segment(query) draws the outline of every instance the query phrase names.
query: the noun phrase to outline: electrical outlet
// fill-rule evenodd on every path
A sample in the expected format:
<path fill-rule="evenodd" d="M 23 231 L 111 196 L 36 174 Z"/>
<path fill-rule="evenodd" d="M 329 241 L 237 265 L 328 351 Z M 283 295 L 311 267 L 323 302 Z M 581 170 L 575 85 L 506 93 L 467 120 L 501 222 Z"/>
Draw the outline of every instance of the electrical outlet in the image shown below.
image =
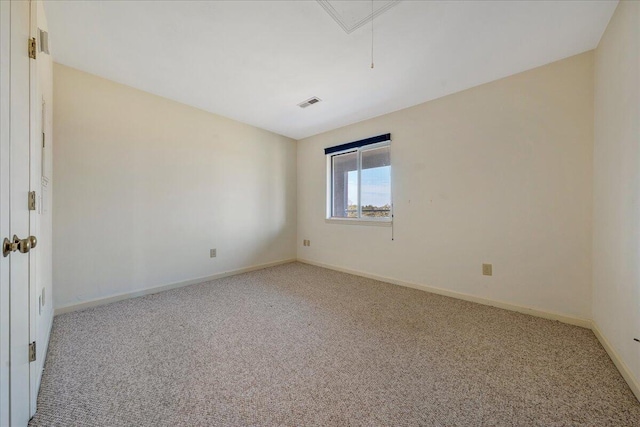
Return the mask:
<path fill-rule="evenodd" d="M 303 239 L 303 246 L 308 246 L 306 247 L 310 246 L 310 240 L 305 239 L 304 241 Z"/>
<path fill-rule="evenodd" d="M 210 249 L 210 257 L 213 258 L 217 256 L 217 249 Z"/>
<path fill-rule="evenodd" d="M 492 264 L 482 264 L 482 271 L 483 275 L 490 276 L 492 276 Z"/>

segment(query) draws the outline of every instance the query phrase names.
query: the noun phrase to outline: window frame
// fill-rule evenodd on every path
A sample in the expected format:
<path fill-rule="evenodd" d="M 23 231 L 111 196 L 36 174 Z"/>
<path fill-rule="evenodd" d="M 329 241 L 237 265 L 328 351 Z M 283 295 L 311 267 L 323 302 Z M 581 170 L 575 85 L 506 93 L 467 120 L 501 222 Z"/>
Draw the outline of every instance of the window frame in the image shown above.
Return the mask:
<path fill-rule="evenodd" d="M 362 191 L 361 183 L 362 177 L 362 152 L 387 147 L 391 150 L 391 139 L 379 142 L 358 147 L 350 148 L 340 151 L 330 153 L 325 155 L 327 167 L 327 197 L 325 221 L 328 223 L 335 223 L 359 225 L 391 226 L 393 219 L 393 201 L 392 178 L 392 164 L 389 165 L 390 169 L 389 186 L 390 184 L 390 212 L 389 217 L 362 217 L 362 203 L 361 205 Z M 358 189 L 358 198 L 357 202 L 358 210 L 358 218 L 338 217 L 333 217 L 333 190 L 334 186 L 333 167 L 333 157 L 355 152 L 357 153 Z"/>

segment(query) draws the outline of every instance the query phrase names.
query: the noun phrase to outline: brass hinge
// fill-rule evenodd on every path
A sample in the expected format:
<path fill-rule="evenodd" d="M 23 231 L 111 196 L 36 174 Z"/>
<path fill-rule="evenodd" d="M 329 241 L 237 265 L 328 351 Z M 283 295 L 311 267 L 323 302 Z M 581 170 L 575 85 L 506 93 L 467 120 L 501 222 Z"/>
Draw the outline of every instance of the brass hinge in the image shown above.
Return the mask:
<path fill-rule="evenodd" d="M 34 38 L 30 38 L 29 41 L 29 47 L 28 51 L 29 53 L 29 57 L 32 59 L 36 59 L 36 39 Z"/>
<path fill-rule="evenodd" d="M 36 360 L 36 343 L 35 341 L 29 344 L 29 362 L 37 361 Z"/>
<path fill-rule="evenodd" d="M 31 212 L 31 210 L 36 210 L 36 193 L 35 191 L 31 191 L 30 193 L 29 191 L 28 202 L 28 208 Z"/>

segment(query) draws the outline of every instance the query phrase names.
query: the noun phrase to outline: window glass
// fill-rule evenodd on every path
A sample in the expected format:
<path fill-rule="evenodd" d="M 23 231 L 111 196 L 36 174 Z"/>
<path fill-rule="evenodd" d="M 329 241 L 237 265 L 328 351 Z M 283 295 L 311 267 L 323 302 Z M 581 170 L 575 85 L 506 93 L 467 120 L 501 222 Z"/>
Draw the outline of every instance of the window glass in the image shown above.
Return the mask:
<path fill-rule="evenodd" d="M 358 151 L 351 152 L 332 156 L 332 217 L 345 218 L 349 217 L 354 218 L 358 218 Z"/>
<path fill-rule="evenodd" d="M 372 144 L 330 156 L 331 175 L 330 218 L 346 218 L 390 221 L 392 216 L 391 197 L 391 179 L 390 146 L 388 142 Z"/>
<path fill-rule="evenodd" d="M 390 157 L 389 146 L 379 147 L 362 151 L 361 203 L 362 209 L 361 213 L 362 217 L 384 217 L 389 218 L 391 214 Z"/>

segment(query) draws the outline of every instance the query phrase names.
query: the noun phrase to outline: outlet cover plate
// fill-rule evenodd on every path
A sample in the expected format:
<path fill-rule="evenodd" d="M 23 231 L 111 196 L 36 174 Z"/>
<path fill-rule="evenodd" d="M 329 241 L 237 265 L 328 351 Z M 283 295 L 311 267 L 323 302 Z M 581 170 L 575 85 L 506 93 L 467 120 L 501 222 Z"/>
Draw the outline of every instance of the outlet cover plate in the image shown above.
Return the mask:
<path fill-rule="evenodd" d="M 490 276 L 492 276 L 492 264 L 482 264 L 482 269 L 483 275 Z"/>

